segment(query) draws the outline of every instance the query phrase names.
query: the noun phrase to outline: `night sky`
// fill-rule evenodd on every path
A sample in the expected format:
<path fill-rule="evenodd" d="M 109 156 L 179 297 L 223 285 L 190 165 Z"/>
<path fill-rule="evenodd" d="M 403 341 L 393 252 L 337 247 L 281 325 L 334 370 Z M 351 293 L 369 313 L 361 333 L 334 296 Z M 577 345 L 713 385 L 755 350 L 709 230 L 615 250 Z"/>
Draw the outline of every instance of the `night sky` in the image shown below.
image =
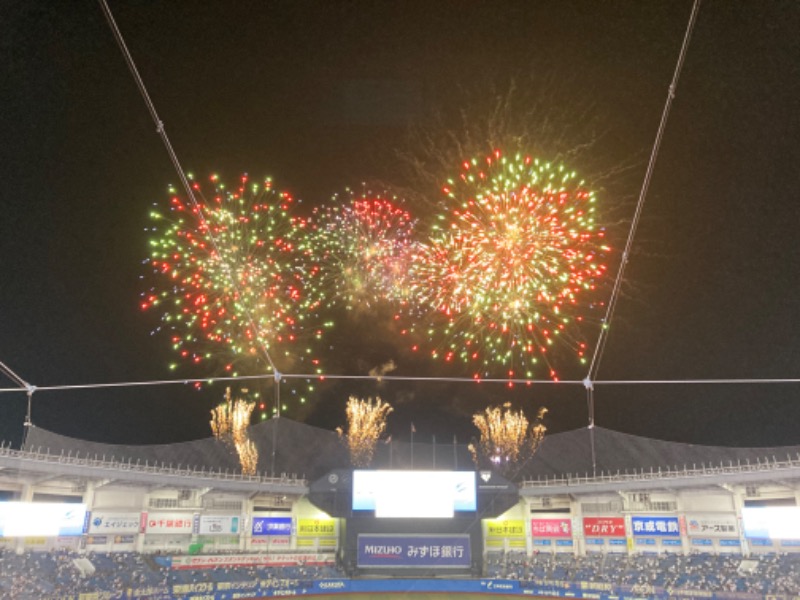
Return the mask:
<path fill-rule="evenodd" d="M 400 157 L 420 154 L 419 135 L 446 141 L 480 129 L 490 107 L 514 85 L 516 99 L 530 109 L 508 115 L 538 157 L 573 155 L 574 169 L 591 176 L 616 250 L 608 262 L 616 271 L 690 12 L 691 1 L 443 1 L 433 2 L 327 1 L 243 2 L 134 0 L 109 4 L 184 169 L 203 177 L 215 171 L 231 182 L 247 171 L 255 180 L 268 175 L 310 209 L 347 187 L 371 181 L 408 190 L 420 185 Z M 800 5 L 793 1 L 736 2 L 707 0 L 701 6 L 597 380 L 800 379 L 800 85 Z M 1 3 L 3 96 L 0 102 L 0 360 L 36 387 L 215 376 L 186 367 L 177 375 L 166 368 L 175 358 L 165 335 L 151 335 L 158 317 L 137 308 L 150 271 L 145 264 L 150 207 L 168 204 L 167 185 L 180 183 L 97 2 L 14 1 Z M 596 425 L 638 435 L 701 444 L 756 446 L 800 444 L 800 383 L 597 385 Z M 380 395 L 395 405 L 388 429 L 395 439 L 407 438 L 413 421 L 419 440 L 467 440 L 472 412 L 508 400 L 532 414 L 545 405 L 551 433 L 587 425 L 586 394 L 581 386 L 546 384 L 508 388 L 491 384 L 329 381 L 320 385 L 311 405 L 285 415 L 330 429 L 344 424 L 343 405 L 349 394 Z M 35 392 L 33 423 L 66 435 L 113 443 L 168 443 L 209 436 L 208 412 L 225 390 L 220 383 L 201 391 L 182 385 Z M 404 342 L 367 322 L 344 322 L 330 373 L 365 375 L 369 369 L 393 358 L 398 376 L 471 375 L 410 356 Z M 26 401 L 25 393 L 0 393 L 0 438 L 20 444 Z M 562 378 L 580 381 L 586 369 L 565 365 Z M 430 207 L 418 200 L 409 207 L 422 218 Z M 16 387 L 3 377 L 0 389 Z"/>

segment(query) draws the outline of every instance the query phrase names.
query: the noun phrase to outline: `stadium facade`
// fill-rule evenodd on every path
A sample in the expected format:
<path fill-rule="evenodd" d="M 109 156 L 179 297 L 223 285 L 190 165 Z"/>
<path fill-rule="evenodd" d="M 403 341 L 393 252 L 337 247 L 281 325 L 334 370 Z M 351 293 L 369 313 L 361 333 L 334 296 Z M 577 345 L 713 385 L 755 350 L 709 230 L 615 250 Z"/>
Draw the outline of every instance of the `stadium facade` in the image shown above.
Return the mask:
<path fill-rule="evenodd" d="M 31 426 L 21 451 L 5 448 L 0 453 L 0 494 L 5 502 L 85 505 L 85 524 L 70 533 L 0 536 L 2 547 L 19 551 L 64 548 L 109 552 L 126 551 L 189 554 L 219 552 L 307 553 L 324 562 L 349 557 L 349 566 L 357 570 L 358 540 L 346 532 L 353 519 L 351 500 L 346 494 L 332 504 L 323 498 L 331 473 L 351 473 L 347 452 L 335 433 L 281 418 L 254 425 L 249 433 L 259 449 L 260 476 L 241 476 L 235 454 L 215 438 L 158 446 L 107 445 L 70 438 Z M 480 574 L 487 554 L 498 552 L 593 554 L 598 553 L 734 553 L 744 555 L 800 551 L 800 446 L 744 449 L 702 446 L 665 442 L 594 427 L 548 436 L 536 456 L 520 470 L 511 489 L 502 478 L 502 501 L 480 494 L 476 511 L 467 514 L 461 529 L 432 528 L 442 536 L 469 532 L 473 553 L 464 573 Z M 466 446 L 457 444 L 391 443 L 378 446 L 373 467 L 380 470 L 475 471 Z M 419 534 L 395 524 L 399 531 L 377 528 L 379 534 Z M 490 476 L 481 471 L 476 478 L 479 485 Z M 434 520 L 425 522 L 421 531 L 429 531 Z"/>

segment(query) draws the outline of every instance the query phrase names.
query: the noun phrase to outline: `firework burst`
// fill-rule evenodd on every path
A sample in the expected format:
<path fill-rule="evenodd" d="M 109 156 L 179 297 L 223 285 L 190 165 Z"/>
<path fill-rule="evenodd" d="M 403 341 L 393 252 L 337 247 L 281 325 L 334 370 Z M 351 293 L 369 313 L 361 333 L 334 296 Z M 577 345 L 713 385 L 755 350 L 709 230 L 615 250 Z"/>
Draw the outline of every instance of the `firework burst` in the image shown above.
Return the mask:
<path fill-rule="evenodd" d="M 231 389 L 227 388 L 224 402 L 215 407 L 211 412 L 212 417 L 210 423 L 212 432 L 217 439 L 229 446 L 235 451 L 239 459 L 243 474 L 252 475 L 256 472 L 258 460 L 258 452 L 254 443 L 250 440 L 247 430 L 249 426 L 252 413 L 255 407 L 255 403 L 239 399 L 234 400 L 231 395 Z"/>
<path fill-rule="evenodd" d="M 378 398 L 373 402 L 371 398 L 364 400 L 351 396 L 348 401 L 346 411 L 348 426 L 347 434 L 341 428 L 337 428 L 337 432 L 348 448 L 353 466 L 366 467 L 371 463 L 376 445 L 380 437 L 386 429 L 386 421 L 389 413 L 393 411 L 392 407 Z"/>
<path fill-rule="evenodd" d="M 533 378 L 544 363 L 551 378 L 558 378 L 550 357 L 551 350 L 565 345 L 582 362 L 587 350 L 579 326 L 586 312 L 595 306 L 596 286 L 608 270 L 602 259 L 608 251 L 603 234 L 594 224 L 595 196 L 574 173 L 563 167 L 521 156 L 509 160 L 497 152 L 484 160 L 464 161 L 460 175 L 443 187 L 449 201 L 449 209 L 439 217 L 427 243 L 418 246 L 412 259 L 411 277 L 417 303 L 432 309 L 425 326 L 414 328 L 428 340 L 433 358 L 468 363 L 477 377 L 501 372 L 503 376 Z"/>
<path fill-rule="evenodd" d="M 229 189 L 213 175 L 210 194 L 196 181 L 191 182 L 198 204 L 182 199 L 173 188 L 169 212 L 154 210 L 151 214 L 155 235 L 150 239 L 150 263 L 159 284 L 143 296 L 142 308 L 162 311 L 160 329 L 170 330 L 173 347 L 183 359 L 192 363 L 221 362 L 226 373 L 233 375 L 285 371 L 303 366 L 305 372 L 318 372 L 318 361 L 312 349 L 321 336 L 323 327 L 310 325 L 319 306 L 306 293 L 310 278 L 303 270 L 305 256 L 299 247 L 305 233 L 306 222 L 292 215 L 294 200 L 288 193 L 275 191 L 270 180 L 252 184 L 245 175 L 234 189 Z"/>
<path fill-rule="evenodd" d="M 335 196 L 333 204 L 315 210 L 311 220 L 311 234 L 308 239 L 315 270 L 319 273 L 320 294 L 328 303 L 341 304 L 348 310 L 367 309 L 379 302 L 402 300 L 409 290 L 406 278 L 409 252 L 415 221 L 407 211 L 400 207 L 396 199 L 390 200 L 366 193 L 358 198 L 348 191 L 350 198 L 342 202 Z"/>
<path fill-rule="evenodd" d="M 469 449 L 477 466 L 482 467 L 490 466 L 499 469 L 505 474 L 512 474 L 536 453 L 544 438 L 546 428 L 542 421 L 547 409 L 542 407 L 532 425 L 522 411 L 513 411 L 507 402 L 501 407 L 488 407 L 484 412 L 473 415 L 473 423 L 481 433 L 478 444 L 470 444 Z"/>

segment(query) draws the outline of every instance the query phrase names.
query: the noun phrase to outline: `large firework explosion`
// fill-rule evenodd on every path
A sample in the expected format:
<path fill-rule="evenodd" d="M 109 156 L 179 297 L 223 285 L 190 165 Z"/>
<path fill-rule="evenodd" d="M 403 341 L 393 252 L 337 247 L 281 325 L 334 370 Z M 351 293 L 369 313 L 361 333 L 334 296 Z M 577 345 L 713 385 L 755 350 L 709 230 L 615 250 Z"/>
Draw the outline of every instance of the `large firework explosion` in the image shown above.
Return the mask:
<path fill-rule="evenodd" d="M 406 278 L 409 250 L 412 246 L 412 236 L 415 223 L 409 212 L 402 208 L 396 199 L 391 200 L 366 192 L 358 197 L 348 190 L 346 198 L 334 197 L 331 204 L 315 209 L 310 222 L 311 233 L 307 239 L 314 270 L 319 272 L 320 295 L 330 305 L 342 305 L 349 310 L 368 310 L 381 301 L 403 300 L 408 291 Z"/>
<path fill-rule="evenodd" d="M 459 177 L 449 180 L 443 188 L 449 203 L 446 212 L 438 216 L 426 243 L 419 245 L 413 257 L 411 276 L 417 304 L 432 308 L 429 316 L 410 330 L 424 339 L 434 359 L 468 364 L 475 378 L 494 376 L 535 378 L 544 364 L 548 377 L 558 379 L 550 353 L 566 347 L 582 362 L 588 349 L 578 325 L 596 302 L 595 288 L 608 269 L 602 260 L 609 249 L 605 244 L 604 233 L 594 222 L 595 194 L 567 168 L 521 155 L 508 159 L 498 151 L 485 159 L 464 161 Z"/>
<path fill-rule="evenodd" d="M 319 305 L 307 292 L 310 284 L 309 274 L 303 272 L 305 258 L 299 246 L 305 232 L 305 222 L 292 215 L 294 200 L 288 193 L 275 191 L 269 179 L 261 183 L 251 183 L 245 175 L 234 189 L 228 189 L 217 176 L 211 176 L 211 193 L 204 194 L 201 184 L 192 179 L 196 204 L 181 197 L 172 189 L 169 213 L 153 210 L 154 234 L 150 241 L 150 263 L 157 278 L 157 285 L 143 296 L 142 308 L 162 311 L 160 328 L 170 330 L 173 347 L 184 360 L 196 363 L 208 361 L 223 365 L 224 373 L 231 375 L 267 373 L 292 369 L 312 374 L 319 371 L 319 362 L 313 348 L 322 335 L 324 326 L 314 319 Z M 306 401 L 302 391 L 299 400 Z"/>

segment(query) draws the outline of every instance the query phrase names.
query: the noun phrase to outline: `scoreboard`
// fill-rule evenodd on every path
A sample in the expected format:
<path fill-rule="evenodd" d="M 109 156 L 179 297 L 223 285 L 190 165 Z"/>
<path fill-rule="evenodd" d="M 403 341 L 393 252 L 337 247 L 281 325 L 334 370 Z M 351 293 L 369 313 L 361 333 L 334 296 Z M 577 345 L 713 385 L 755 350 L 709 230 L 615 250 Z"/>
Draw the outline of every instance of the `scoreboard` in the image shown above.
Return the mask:
<path fill-rule="evenodd" d="M 339 470 L 335 470 L 311 484 L 308 497 L 311 503 L 331 516 L 345 520 L 341 527 L 340 563 L 354 575 L 361 573 L 396 576 L 435 576 L 439 573 L 473 575 L 478 574 L 482 567 L 483 544 L 481 521 L 500 516 L 519 501 L 517 486 L 496 473 L 487 471 Z"/>

